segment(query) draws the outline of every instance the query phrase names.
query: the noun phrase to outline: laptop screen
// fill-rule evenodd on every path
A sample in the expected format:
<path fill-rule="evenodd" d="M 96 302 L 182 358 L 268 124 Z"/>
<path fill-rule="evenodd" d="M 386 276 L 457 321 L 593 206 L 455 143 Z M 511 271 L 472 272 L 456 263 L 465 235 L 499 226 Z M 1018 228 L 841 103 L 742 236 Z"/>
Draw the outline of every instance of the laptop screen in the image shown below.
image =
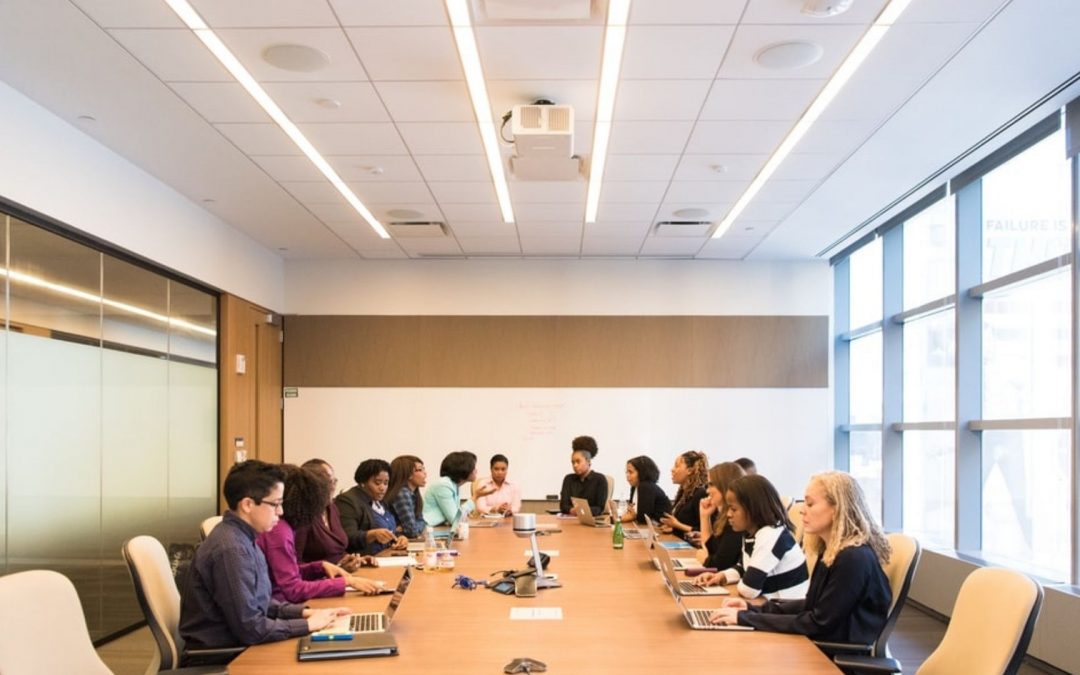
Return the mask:
<path fill-rule="evenodd" d="M 407 567 L 393 595 L 385 613 L 387 627 L 390 624 L 396 611 L 402 600 L 404 595 L 412 581 L 412 567 Z"/>

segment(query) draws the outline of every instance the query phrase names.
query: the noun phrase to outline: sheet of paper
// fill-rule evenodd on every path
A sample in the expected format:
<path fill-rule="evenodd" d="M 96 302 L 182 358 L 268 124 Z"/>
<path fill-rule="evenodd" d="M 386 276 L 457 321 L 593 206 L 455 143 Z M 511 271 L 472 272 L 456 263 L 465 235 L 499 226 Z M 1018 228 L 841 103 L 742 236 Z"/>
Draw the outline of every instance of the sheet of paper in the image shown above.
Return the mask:
<path fill-rule="evenodd" d="M 390 556 L 388 557 L 377 557 L 376 560 L 379 567 L 384 567 L 388 568 L 393 567 L 405 567 L 414 566 L 417 562 L 410 556 Z"/>
<path fill-rule="evenodd" d="M 510 611 L 510 620 L 562 620 L 563 616 L 561 607 L 513 607 Z"/>
<path fill-rule="evenodd" d="M 540 549 L 540 553 L 547 554 L 550 558 L 559 557 L 559 550 Z M 522 555 L 529 556 L 533 555 L 531 549 L 526 549 Z"/>

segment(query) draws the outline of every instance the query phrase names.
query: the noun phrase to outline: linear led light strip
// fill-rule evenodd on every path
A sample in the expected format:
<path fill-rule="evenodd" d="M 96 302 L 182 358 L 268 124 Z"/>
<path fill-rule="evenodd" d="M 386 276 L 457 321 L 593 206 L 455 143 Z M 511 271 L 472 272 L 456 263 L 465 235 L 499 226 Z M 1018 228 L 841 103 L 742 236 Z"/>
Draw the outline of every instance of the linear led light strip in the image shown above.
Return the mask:
<path fill-rule="evenodd" d="M 0 276 L 6 276 L 12 281 L 18 282 L 52 291 L 58 294 L 87 301 L 93 303 L 98 303 L 125 312 L 154 320 L 172 326 L 214 337 L 217 335 L 216 331 L 184 320 L 170 317 L 136 306 L 113 300 L 85 291 L 48 281 L 32 275 L 0 268 Z"/>
<path fill-rule="evenodd" d="M 595 222 L 597 216 L 600 194 L 613 115 L 630 5 L 630 0 L 609 0 L 599 90 L 591 156 L 585 220 L 589 223 Z"/>
<path fill-rule="evenodd" d="M 462 64 L 485 151 L 504 222 L 512 223 L 514 218 L 506 176 L 482 69 L 468 8 L 467 0 L 445 0 L 460 60 Z"/>
<path fill-rule="evenodd" d="M 273 120 L 375 231 L 382 239 L 389 239 L 390 235 L 378 220 L 344 182 L 337 173 L 243 66 L 233 54 L 207 25 L 186 0 L 164 0 L 170 7 Z"/>
<path fill-rule="evenodd" d="M 877 45 L 907 6 L 911 0 L 891 0 L 853 49 L 753 180 L 745 192 L 741 195 L 713 233 L 712 238 L 718 238 L 725 234 L 736 219 L 760 190 L 813 124 L 820 116 Z"/>

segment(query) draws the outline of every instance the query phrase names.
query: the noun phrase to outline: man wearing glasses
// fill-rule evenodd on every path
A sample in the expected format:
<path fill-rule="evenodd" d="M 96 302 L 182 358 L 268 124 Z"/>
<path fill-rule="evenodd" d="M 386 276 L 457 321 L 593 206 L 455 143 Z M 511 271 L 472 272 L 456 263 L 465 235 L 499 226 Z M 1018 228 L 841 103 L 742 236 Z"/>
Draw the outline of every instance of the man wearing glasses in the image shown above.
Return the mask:
<path fill-rule="evenodd" d="M 257 534 L 271 530 L 281 517 L 285 475 L 278 466 L 255 460 L 248 460 L 232 467 L 224 482 L 223 492 L 228 508 L 220 525 L 213 530 L 196 552 L 183 594 L 179 631 L 188 647 L 201 649 L 242 646 L 297 637 L 327 626 L 336 616 L 348 613 L 346 608 L 312 610 L 301 605 L 278 602 L 271 598 L 271 586 L 266 559 L 255 543 Z"/>

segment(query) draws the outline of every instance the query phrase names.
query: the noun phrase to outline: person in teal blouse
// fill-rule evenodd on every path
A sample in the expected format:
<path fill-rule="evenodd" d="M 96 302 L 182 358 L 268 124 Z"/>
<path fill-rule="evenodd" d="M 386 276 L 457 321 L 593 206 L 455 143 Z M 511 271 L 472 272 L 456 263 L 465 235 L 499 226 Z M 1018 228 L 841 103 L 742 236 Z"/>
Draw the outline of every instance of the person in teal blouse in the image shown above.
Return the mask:
<path fill-rule="evenodd" d="M 452 523 L 460 516 L 465 517 L 475 506 L 471 500 L 462 505 L 460 499 L 460 485 L 475 480 L 477 458 L 475 454 L 465 451 L 456 451 L 448 454 L 443 460 L 440 466 L 440 477 L 429 485 L 424 495 L 423 518 L 429 527 Z M 492 488 L 473 495 L 473 499 L 490 493 Z"/>

